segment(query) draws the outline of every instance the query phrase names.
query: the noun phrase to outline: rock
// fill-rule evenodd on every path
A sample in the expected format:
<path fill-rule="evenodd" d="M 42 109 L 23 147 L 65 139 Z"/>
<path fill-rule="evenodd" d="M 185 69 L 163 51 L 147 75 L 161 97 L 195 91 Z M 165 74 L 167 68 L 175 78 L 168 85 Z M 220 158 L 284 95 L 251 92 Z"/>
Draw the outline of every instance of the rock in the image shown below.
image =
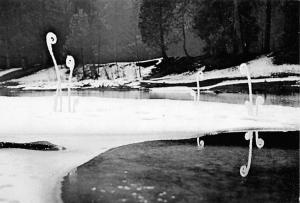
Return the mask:
<path fill-rule="evenodd" d="M 0 149 L 3 148 L 16 148 L 23 149 L 34 150 L 51 151 L 55 151 L 64 150 L 67 148 L 53 144 L 47 141 L 36 141 L 38 142 L 22 143 L 4 142 L 0 142 Z"/>

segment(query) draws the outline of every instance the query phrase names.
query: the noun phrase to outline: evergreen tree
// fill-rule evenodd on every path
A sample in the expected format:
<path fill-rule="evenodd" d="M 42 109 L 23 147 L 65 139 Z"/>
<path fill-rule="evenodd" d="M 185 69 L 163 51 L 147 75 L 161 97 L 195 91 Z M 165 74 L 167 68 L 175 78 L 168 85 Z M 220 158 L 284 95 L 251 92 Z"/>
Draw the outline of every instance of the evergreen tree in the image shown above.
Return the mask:
<path fill-rule="evenodd" d="M 255 9 L 256 1 L 232 0 L 228 1 L 210 0 L 204 0 L 197 3 L 197 13 L 194 18 L 194 27 L 198 35 L 207 43 L 206 53 L 213 55 L 234 54 L 248 54 L 251 43 L 257 40 L 258 27 L 256 18 L 252 14 L 252 10 Z"/>
<path fill-rule="evenodd" d="M 196 0 L 176 0 L 176 5 L 174 11 L 174 19 L 172 19 L 172 23 L 174 28 L 172 32 L 176 34 L 176 38 L 181 39 L 183 44 L 182 45 L 184 52 L 187 57 L 191 57 L 190 56 L 188 52 L 186 44 L 187 38 L 186 33 L 191 30 L 195 11 L 194 7 L 195 1 Z"/>
<path fill-rule="evenodd" d="M 140 15 L 139 28 L 140 28 L 143 42 L 152 47 L 160 48 L 162 57 L 164 58 L 168 58 L 167 53 L 167 49 L 168 41 L 167 36 L 171 30 L 171 20 L 173 20 L 173 16 L 174 2 L 171 0 L 163 0 L 165 1 L 157 0 L 143 0 L 140 11 Z"/>
<path fill-rule="evenodd" d="M 194 28 L 199 37 L 205 41 L 206 45 L 205 52 L 211 55 L 218 55 L 227 54 L 228 52 L 232 52 L 233 46 L 233 39 L 232 37 L 234 33 L 233 24 L 233 15 L 234 6 L 232 1 L 207 0 L 197 1 L 197 12 L 194 18 Z"/>
<path fill-rule="evenodd" d="M 298 52 L 299 50 L 299 29 L 300 21 L 299 23 L 300 17 L 299 18 L 300 7 L 300 1 L 286 0 L 282 6 L 284 13 L 284 33 L 283 38 L 284 46 L 287 47 L 298 47 Z"/>
<path fill-rule="evenodd" d="M 2 48 L 3 52 L 1 53 L 0 57 L 5 59 L 6 68 L 10 68 L 11 66 L 12 51 L 11 47 L 12 43 L 11 38 L 17 31 L 17 24 L 18 22 L 16 17 L 19 9 L 20 9 L 20 2 L 16 0 L 8 1 L 1 0 L 0 3 L 0 45 Z"/>
<path fill-rule="evenodd" d="M 257 0 L 247 1 L 241 0 L 238 5 L 238 13 L 240 17 L 240 28 L 242 47 L 242 53 L 244 54 L 248 54 L 250 50 L 250 47 L 256 44 L 258 40 L 259 25 L 258 24 L 257 14 L 256 12 L 259 6 L 259 2 Z"/>
<path fill-rule="evenodd" d="M 72 55 L 76 57 L 77 61 L 83 65 L 83 78 L 84 76 L 84 66 L 86 61 L 92 54 L 92 47 L 93 43 L 91 39 L 90 38 L 90 26 L 88 18 L 88 16 L 83 10 L 79 9 L 78 13 L 74 14 L 72 18 L 71 19 L 69 27 L 70 32 L 66 40 L 65 47 L 67 51 L 72 53 Z"/>
<path fill-rule="evenodd" d="M 270 52 L 270 39 L 271 35 L 270 37 L 271 31 L 271 14 L 272 10 L 271 5 L 271 0 L 266 0 L 266 14 L 265 27 L 265 31 L 264 46 L 264 50 L 266 53 Z"/>

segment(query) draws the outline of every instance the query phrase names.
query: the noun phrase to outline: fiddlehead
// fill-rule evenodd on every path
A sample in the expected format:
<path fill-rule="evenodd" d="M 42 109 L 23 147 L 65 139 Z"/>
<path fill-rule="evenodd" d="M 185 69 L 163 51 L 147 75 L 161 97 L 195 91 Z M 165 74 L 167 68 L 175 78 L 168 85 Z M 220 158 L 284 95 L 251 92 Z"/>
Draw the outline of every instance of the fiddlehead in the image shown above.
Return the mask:
<path fill-rule="evenodd" d="M 246 76 L 247 77 L 249 93 L 249 101 L 247 105 L 248 113 L 251 116 L 253 116 L 253 103 L 252 88 L 252 84 L 250 74 L 248 67 L 245 63 L 244 63 L 240 65 L 239 69 L 241 74 Z"/>
<path fill-rule="evenodd" d="M 260 150 L 264 145 L 264 140 L 261 138 L 259 138 L 258 131 L 255 132 L 256 141 L 256 145 Z M 264 101 L 263 97 L 259 96 L 256 99 L 256 115 L 258 118 L 258 110 L 260 105 L 263 105 Z"/>
<path fill-rule="evenodd" d="M 68 55 L 66 59 L 66 65 L 70 70 L 69 78 L 68 93 L 68 109 L 70 113 L 71 111 L 71 85 L 73 72 L 75 65 L 75 61 L 73 57 L 69 55 Z"/>
<path fill-rule="evenodd" d="M 197 137 L 197 145 L 198 149 L 203 149 L 204 147 L 204 142 L 202 139 L 201 141 L 199 137 Z"/>
<path fill-rule="evenodd" d="M 252 156 L 252 147 L 253 135 L 253 131 L 250 131 L 245 134 L 245 138 L 246 140 L 250 140 L 249 143 L 249 148 L 248 161 L 247 165 L 243 165 L 240 169 L 240 174 L 242 177 L 246 177 L 248 174 L 250 169 Z"/>
<path fill-rule="evenodd" d="M 197 87 L 197 101 L 200 101 L 200 80 L 203 80 L 204 76 L 203 71 L 205 70 L 205 66 L 199 70 L 196 75 Z"/>
<path fill-rule="evenodd" d="M 256 142 L 256 146 L 260 149 L 264 146 L 264 140 L 261 138 L 259 138 L 258 131 L 255 132 L 255 137 L 256 141 L 255 139 Z"/>
<path fill-rule="evenodd" d="M 57 109 L 57 105 L 58 95 L 60 98 L 60 107 L 59 111 L 62 111 L 62 100 L 61 85 L 61 81 L 60 74 L 56 60 L 54 56 L 52 45 L 56 44 L 57 40 L 57 38 L 55 34 L 51 32 L 49 32 L 48 34 L 47 32 L 46 39 L 47 47 L 53 61 L 54 66 L 56 73 L 58 83 L 57 86 L 55 99 L 54 106 L 54 111 L 58 110 Z"/>
<path fill-rule="evenodd" d="M 55 67 L 57 67 L 57 63 L 55 58 L 54 55 L 52 46 L 57 43 L 57 38 L 55 34 L 51 32 L 50 32 L 46 35 L 46 39 L 47 47 L 53 61 Z"/>

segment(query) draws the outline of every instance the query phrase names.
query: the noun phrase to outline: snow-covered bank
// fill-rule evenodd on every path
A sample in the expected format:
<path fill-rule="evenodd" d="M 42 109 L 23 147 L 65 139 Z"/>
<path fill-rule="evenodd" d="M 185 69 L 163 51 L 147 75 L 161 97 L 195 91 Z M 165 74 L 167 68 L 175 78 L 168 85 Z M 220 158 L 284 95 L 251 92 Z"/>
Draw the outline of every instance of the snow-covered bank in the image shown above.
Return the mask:
<path fill-rule="evenodd" d="M 49 152 L 19 150 L 15 149 L 0 149 L 0 199 L 5 202 L 15 201 L 26 202 L 60 202 L 60 182 L 63 176 L 72 169 L 79 165 L 84 163 L 100 153 L 110 148 L 132 143 L 151 140 L 174 139 L 181 139 L 194 137 L 219 131 L 243 131 L 247 129 L 274 130 L 299 130 L 300 124 L 299 118 L 300 108 L 276 106 L 261 106 L 260 111 L 260 116 L 257 120 L 247 116 L 247 111 L 244 105 L 226 104 L 203 102 L 196 103 L 191 101 L 153 100 L 110 99 L 79 97 L 79 105 L 75 113 L 56 113 L 52 112 L 53 102 L 53 97 L 36 97 L 32 98 L 22 97 L 0 97 L 0 111 L 1 115 L 0 136 L 0 141 L 22 142 L 45 140 L 67 148 L 65 151 Z M 65 97 L 65 104 L 68 104 Z"/>
<path fill-rule="evenodd" d="M 281 65 L 274 65 L 272 62 L 272 58 L 266 57 L 263 57 L 247 62 L 250 74 L 252 78 L 258 78 L 263 77 L 268 78 L 273 77 L 275 78 L 283 74 L 300 75 L 300 65 L 287 65 L 289 64 Z M 165 76 L 160 78 L 152 79 L 146 82 L 161 83 L 173 84 L 184 83 L 188 83 L 195 82 L 197 72 L 187 72 L 180 74 L 176 74 Z M 240 72 L 238 67 L 231 67 L 231 68 L 209 71 L 205 71 L 203 80 L 217 79 L 222 78 L 226 78 L 231 79 L 244 77 Z M 300 77 L 297 78 L 300 80 Z"/>
<path fill-rule="evenodd" d="M 139 67 L 133 62 L 123 62 L 121 63 L 116 63 L 102 64 L 98 71 L 100 77 L 97 79 L 88 79 L 79 81 L 77 78 L 73 78 L 72 88 L 82 89 L 83 88 L 116 88 L 120 87 L 137 88 L 141 88 L 141 82 L 147 84 L 167 84 L 173 86 L 185 84 L 194 83 L 196 79 L 196 72 L 187 72 L 180 74 L 174 74 L 158 78 L 154 78 L 146 80 L 142 80 L 139 75 L 139 71 L 140 69 L 142 78 L 150 75 L 152 70 L 156 68 L 155 64 L 146 68 Z M 267 81 L 267 82 L 282 81 L 300 81 L 300 65 L 274 65 L 272 62 L 272 58 L 266 57 L 262 57 L 248 62 L 249 71 L 254 82 Z M 54 90 L 56 87 L 56 75 L 53 67 L 48 69 L 42 70 L 32 75 L 17 79 L 11 81 L 16 82 L 20 84 L 16 86 L 11 86 L 11 88 L 21 88 L 24 90 Z M 205 71 L 203 81 L 206 81 L 216 79 L 222 80 L 213 86 L 214 87 L 222 86 L 230 84 L 237 84 L 244 83 L 243 77 L 237 67 L 234 67 L 225 69 L 210 71 Z M 61 75 L 63 83 L 61 88 L 67 88 L 68 86 L 67 77 L 68 79 L 67 69 L 60 66 L 62 74 Z M 87 65 L 86 69 L 92 69 L 92 65 Z M 159 64 L 162 59 L 156 59 Z M 203 87 L 203 89 L 209 89 L 209 87 Z"/>
<path fill-rule="evenodd" d="M 2 70 L 0 68 L 0 77 L 12 72 L 13 72 L 23 69 L 21 68 L 10 68 L 12 69 Z"/>
<path fill-rule="evenodd" d="M 258 120 L 252 119 L 247 116 L 247 112 L 244 105 L 225 104 L 205 102 L 196 103 L 192 101 L 150 100 L 116 99 L 89 97 L 78 97 L 79 103 L 75 113 L 57 113 L 53 112 L 53 105 L 54 97 L 24 97 L 20 98 L 8 97 L 0 97 L 0 113 L 5 116 L 1 118 L 0 134 L 20 135 L 72 134 L 123 133 L 125 132 L 138 134 L 152 132 L 208 132 L 247 128 L 253 124 L 253 128 L 270 128 L 279 129 L 286 128 L 295 129 L 300 122 L 298 118 L 300 109 L 280 106 L 263 106 L 261 110 L 261 115 Z M 64 103 L 64 108 L 67 112 L 67 99 L 65 96 Z M 223 121 L 216 125 L 215 119 L 220 119 Z M 284 112 L 286 117 L 281 117 Z M 230 125 L 223 123 L 230 122 Z"/>
<path fill-rule="evenodd" d="M 289 76 L 291 77 L 281 78 L 268 78 L 252 79 L 251 82 L 254 83 L 261 83 L 268 82 L 266 83 L 275 82 L 289 82 L 294 81 L 299 83 L 295 84 L 299 87 L 300 87 L 300 77 L 294 76 Z M 185 92 L 187 93 L 192 91 L 190 90 L 197 90 L 197 88 L 196 87 L 176 86 L 170 86 L 172 87 L 167 87 L 151 88 L 151 91 L 156 92 L 169 92 L 178 93 Z M 248 84 L 248 80 L 246 79 L 242 80 L 233 80 L 225 81 L 218 83 L 214 85 L 206 86 L 198 88 L 201 90 L 211 91 L 209 90 L 216 87 L 226 86 L 228 85 L 243 84 Z"/>
<path fill-rule="evenodd" d="M 268 83 L 275 82 L 279 82 L 296 81 L 294 82 L 300 81 L 300 77 L 294 76 L 289 76 L 291 77 L 281 78 L 268 78 L 252 79 L 251 82 L 254 83 L 262 83 L 266 82 Z M 221 82 L 217 84 L 209 86 L 201 87 L 199 88 L 203 90 L 208 90 L 213 88 L 222 86 L 238 84 L 246 84 L 249 82 L 246 79 L 244 80 L 233 80 Z M 297 86 L 299 86 L 299 83 L 297 83 Z"/>
<path fill-rule="evenodd" d="M 74 77 L 72 79 L 72 83 L 71 87 L 76 89 L 83 88 L 91 88 L 112 87 L 110 88 L 120 87 L 139 88 L 140 80 L 140 73 L 143 78 L 150 75 L 152 69 L 156 66 L 150 66 L 146 68 L 141 67 L 137 66 L 136 62 L 120 62 L 116 63 L 101 64 L 98 70 L 93 70 L 100 76 L 96 79 L 90 79 L 80 80 Z M 20 84 L 16 86 L 11 86 L 11 88 L 20 88 L 24 90 L 52 90 L 56 89 L 57 85 L 57 79 L 54 67 L 50 67 L 50 68 L 39 71 L 31 75 L 16 79 L 11 80 L 11 82 L 16 82 Z M 62 88 L 66 88 L 69 86 L 68 81 L 68 70 L 63 66 L 59 66 L 61 74 Z M 86 65 L 85 70 L 91 71 L 93 69 L 93 65 Z M 78 75 L 82 74 L 82 68 L 78 68 Z M 158 64 L 161 60 L 161 59 L 153 59 L 158 61 Z"/>

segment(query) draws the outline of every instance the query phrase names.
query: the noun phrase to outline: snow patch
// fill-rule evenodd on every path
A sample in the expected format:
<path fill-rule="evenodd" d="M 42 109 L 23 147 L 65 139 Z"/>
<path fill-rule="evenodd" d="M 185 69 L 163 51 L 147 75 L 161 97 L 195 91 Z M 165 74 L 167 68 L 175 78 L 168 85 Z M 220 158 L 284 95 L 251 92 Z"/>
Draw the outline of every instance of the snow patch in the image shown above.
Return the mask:
<path fill-rule="evenodd" d="M 247 63 L 251 77 L 253 78 L 264 77 L 272 77 L 283 73 L 286 74 L 295 74 L 300 75 L 300 65 L 286 65 L 288 64 L 280 65 L 274 65 L 272 62 L 272 58 L 268 57 L 261 57 L 261 58 L 250 61 Z M 174 74 L 162 77 L 149 80 L 144 80 L 144 82 L 151 83 L 165 83 L 169 84 L 184 83 L 188 83 L 195 82 L 196 78 L 197 72 L 187 72 L 179 74 Z M 238 66 L 220 70 L 216 70 L 204 72 L 204 80 L 212 79 L 225 78 L 239 78 L 243 77 L 240 72 Z M 297 79 L 300 80 L 300 77 Z"/>
<path fill-rule="evenodd" d="M 299 81 L 300 79 L 300 77 L 292 76 L 289 77 L 283 78 L 270 78 L 252 79 L 251 82 L 254 83 L 272 82 L 277 82 L 294 81 Z M 240 84 L 244 84 L 248 83 L 248 80 L 244 79 L 246 80 L 236 80 L 224 81 L 220 83 L 214 85 L 202 87 L 199 88 L 202 90 L 208 90 L 217 87 L 229 85 Z"/>
<path fill-rule="evenodd" d="M 78 97 L 80 101 L 76 113 L 67 113 L 67 108 L 61 113 L 54 113 L 52 109 L 53 97 L 0 97 L 0 114 L 5 116 L 0 117 L 0 140 L 4 142 L 29 142 L 45 140 L 58 145 L 65 146 L 68 150 L 53 152 L 39 152 L 27 150 L 11 149 L 1 149 L 0 158 L 0 198 L 6 202 L 15 201 L 26 202 L 61 202 L 60 195 L 60 182 L 65 175 L 74 168 L 86 162 L 99 154 L 113 147 L 144 141 L 170 139 L 183 139 L 195 137 L 205 133 L 223 131 L 243 131 L 248 129 L 271 130 L 299 130 L 300 124 L 299 118 L 300 108 L 264 105 L 260 109 L 260 117 L 256 119 L 248 116 L 244 105 L 201 102 L 165 100 L 149 100 L 113 99 L 90 97 Z M 64 107 L 67 106 L 67 99 L 64 98 Z"/>
<path fill-rule="evenodd" d="M 137 66 L 135 62 L 119 62 L 115 63 L 101 64 L 98 70 L 100 77 L 97 79 L 92 79 L 80 80 L 77 78 L 72 77 L 72 88 L 89 88 L 110 87 L 114 87 L 127 86 L 133 88 L 140 88 L 140 76 L 139 71 L 141 71 L 141 76 L 144 77 L 149 76 L 152 70 L 156 66 L 150 66 L 145 68 Z M 12 86 L 9 88 L 20 88 L 26 90 L 55 90 L 57 85 L 57 78 L 54 67 L 50 67 L 52 68 L 45 69 L 31 75 L 17 79 L 11 80 L 13 82 L 17 82 L 20 84 L 16 86 Z M 68 70 L 63 66 L 59 66 L 60 71 L 61 73 L 62 89 L 66 89 L 69 85 L 67 79 L 68 81 Z M 93 65 L 86 65 L 84 69 L 90 71 L 93 67 Z M 159 64 L 162 59 L 157 59 Z M 82 71 L 80 67 L 78 72 Z"/>
<path fill-rule="evenodd" d="M 12 72 L 13 72 L 23 69 L 21 68 L 13 68 L 5 70 L 0 70 L 0 77 Z"/>

